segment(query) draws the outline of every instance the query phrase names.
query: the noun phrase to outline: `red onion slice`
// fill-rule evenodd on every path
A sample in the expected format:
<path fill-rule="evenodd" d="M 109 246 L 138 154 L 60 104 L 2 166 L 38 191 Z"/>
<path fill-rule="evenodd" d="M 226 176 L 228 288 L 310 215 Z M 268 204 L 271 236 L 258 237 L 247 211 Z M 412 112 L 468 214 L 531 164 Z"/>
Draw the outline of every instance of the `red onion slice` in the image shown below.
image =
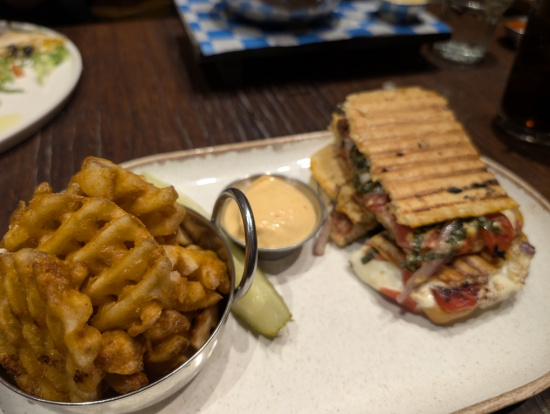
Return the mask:
<path fill-rule="evenodd" d="M 533 257 L 536 252 L 536 250 L 534 246 L 527 242 L 522 242 L 520 245 L 520 251 L 525 254 Z"/>
<path fill-rule="evenodd" d="M 416 287 L 424 283 L 433 275 L 438 272 L 451 257 L 453 252 L 452 247 L 447 241 L 453 231 L 457 229 L 459 223 L 456 219 L 447 223 L 443 227 L 438 238 L 438 240 L 434 248 L 431 252 L 437 254 L 443 254 L 448 255 L 445 257 L 425 262 L 421 265 L 419 269 L 414 272 L 405 285 L 403 289 L 396 298 L 397 302 L 401 304 L 410 294 Z"/>
<path fill-rule="evenodd" d="M 323 256 L 325 252 L 326 246 L 329 240 L 332 223 L 332 216 L 333 206 L 332 204 L 329 211 L 328 211 L 325 219 L 318 234 L 313 246 L 313 254 L 316 256 Z"/>
<path fill-rule="evenodd" d="M 416 287 L 426 282 L 431 276 L 439 271 L 447 261 L 450 257 L 445 257 L 447 258 L 443 258 L 430 261 L 424 262 L 418 270 L 414 272 L 405 285 L 403 290 L 396 296 L 396 301 L 401 304 L 405 301 L 405 300 Z"/>

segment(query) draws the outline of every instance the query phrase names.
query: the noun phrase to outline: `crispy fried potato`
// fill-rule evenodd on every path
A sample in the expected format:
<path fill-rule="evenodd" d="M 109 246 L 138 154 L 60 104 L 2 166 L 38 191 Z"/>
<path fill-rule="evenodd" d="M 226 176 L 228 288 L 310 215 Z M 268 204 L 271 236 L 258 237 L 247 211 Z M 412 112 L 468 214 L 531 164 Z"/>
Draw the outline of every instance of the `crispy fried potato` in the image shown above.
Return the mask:
<path fill-rule="evenodd" d="M 173 284 L 171 298 L 173 308 L 183 312 L 193 311 L 212 306 L 218 303 L 222 298 L 221 293 L 228 293 L 230 282 L 228 278 L 227 268 L 224 262 L 220 261 L 212 251 L 201 250 L 195 247 L 191 248 L 187 248 L 180 246 L 163 246 L 166 252 L 179 276 L 173 276 Z"/>
<path fill-rule="evenodd" d="M 174 270 L 177 270 L 181 276 L 193 281 L 199 281 L 206 289 L 217 290 L 224 294 L 228 294 L 231 286 L 226 264 L 218 258 L 215 252 L 208 250 L 204 250 L 194 245 L 187 248 L 180 246 L 163 246 L 166 252 L 173 264 Z"/>
<path fill-rule="evenodd" d="M 197 350 L 203 346 L 211 335 L 213 329 L 217 326 L 218 320 L 218 309 L 214 306 L 203 309 L 195 319 L 196 324 L 193 328 L 191 338 L 191 345 Z"/>
<path fill-rule="evenodd" d="M 146 340 L 146 345 L 147 351 L 145 357 L 145 362 L 147 371 L 152 378 L 157 378 L 169 372 L 187 360 L 193 354 L 194 350 L 189 346 L 190 342 L 192 321 L 184 314 L 178 311 L 172 309 L 164 310 L 157 323 L 143 335 Z"/>
<path fill-rule="evenodd" d="M 172 335 L 164 340 L 164 341 L 155 346 L 147 356 L 147 363 L 166 363 L 183 354 L 189 345 L 189 339 L 182 335 Z"/>
<path fill-rule="evenodd" d="M 131 375 L 108 374 L 105 379 L 106 384 L 115 391 L 120 394 L 124 394 L 138 390 L 143 387 L 149 384 L 148 376 L 143 372 L 139 372 Z"/>
<path fill-rule="evenodd" d="M 100 229 L 106 223 L 127 214 L 108 200 L 98 199 L 87 199 L 83 197 L 59 193 L 52 193 L 49 186 L 41 186 L 27 206 L 22 201 L 11 218 L 8 231 L 2 239 L 1 246 L 10 251 L 14 251 L 27 247 L 36 248 L 62 257 L 80 248 L 82 243 L 89 241 Z"/>
<path fill-rule="evenodd" d="M 165 236 L 175 233 L 182 221 L 185 214 L 185 208 L 176 202 L 178 195 L 173 187 L 159 188 L 149 183 L 139 176 L 105 159 L 88 156 L 85 160 L 81 169 L 71 180 L 66 193 L 104 198 L 114 202 L 124 210 L 137 217 L 142 221 L 153 236 Z"/>
<path fill-rule="evenodd" d="M 93 309 L 89 298 L 71 287 L 68 265 L 50 254 L 33 249 L 23 249 L 13 254 L 4 254 L 0 259 L 0 294 L 8 303 L 4 300 L 1 307 L 0 330 L 10 333 L 0 339 L 0 361 L 4 367 L 14 378 L 19 387 L 26 392 L 45 398 L 66 401 L 81 401 L 99 398 L 98 387 L 103 377 L 101 371 L 93 364 L 101 346 L 101 333 L 87 324 Z M 25 291 L 33 293 L 25 298 Z"/>
<path fill-rule="evenodd" d="M 182 277 L 174 286 L 173 295 L 174 302 L 173 303 L 174 308 L 180 311 L 185 312 L 193 311 L 217 304 L 222 299 L 222 295 L 213 290 L 207 289 L 198 281 L 189 281 Z"/>
<path fill-rule="evenodd" d="M 143 345 L 138 341 L 130 336 L 126 331 L 121 330 L 105 331 L 102 336 L 102 346 L 96 360 L 97 365 L 105 371 L 110 374 L 129 375 L 141 372 L 143 369 L 143 356 L 145 349 Z"/>
<path fill-rule="evenodd" d="M 21 202 L 11 217 L 9 227 L 0 244 L 8 252 L 0 254 L 0 364 L 23 391 L 42 398 L 58 401 L 86 401 L 99 399 L 106 393 L 127 393 L 138 389 L 166 374 L 190 358 L 207 340 L 219 321 L 218 304 L 232 287 L 226 264 L 214 252 L 200 247 L 208 238 L 204 230 L 196 226 L 185 231 L 179 229 L 186 210 L 176 202 L 177 195 L 173 188 L 157 188 L 136 175 L 106 160 L 90 158 L 85 161 L 81 171 L 74 176 L 65 192 L 53 193 L 50 184 L 39 185 L 29 203 Z M 187 233 L 187 247 L 159 243 L 176 243 L 179 234 Z"/>
<path fill-rule="evenodd" d="M 162 313 L 156 324 L 144 333 L 144 337 L 148 344 L 156 345 L 172 335 L 179 334 L 189 337 L 190 336 L 191 322 L 186 315 L 173 309 L 165 309 Z"/>

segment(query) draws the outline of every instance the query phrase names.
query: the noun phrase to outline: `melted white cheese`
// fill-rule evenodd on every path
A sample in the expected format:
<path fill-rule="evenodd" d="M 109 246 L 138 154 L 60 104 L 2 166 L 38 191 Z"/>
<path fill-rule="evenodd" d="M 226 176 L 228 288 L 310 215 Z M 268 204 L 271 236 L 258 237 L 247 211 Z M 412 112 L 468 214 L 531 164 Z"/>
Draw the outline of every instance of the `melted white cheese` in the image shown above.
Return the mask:
<path fill-rule="evenodd" d="M 371 287 L 379 292 L 383 288 L 400 292 L 404 289 L 402 271 L 392 263 L 387 261 L 373 259 L 366 263 L 361 260 L 369 249 L 366 245 L 351 254 L 350 261 L 351 266 L 358 278 Z M 431 292 L 431 285 L 425 284 L 411 294 L 416 303 L 422 308 L 427 308 L 436 306 L 435 300 Z"/>
<path fill-rule="evenodd" d="M 531 257 L 522 253 L 520 249 L 521 240 L 516 239 L 507 254 L 508 258 L 498 270 L 490 276 L 488 286 L 480 292 L 478 304 L 480 308 L 485 308 L 510 297 L 521 290 L 530 264 Z M 403 288 L 402 273 L 400 269 L 390 262 L 374 259 L 362 264 L 362 259 L 370 247 L 364 246 L 351 254 L 350 261 L 351 267 L 359 279 L 374 289 L 379 291 L 383 288 L 401 292 Z M 414 291 L 411 296 L 421 309 L 426 309 L 438 307 L 430 288 L 436 285 L 445 286 L 441 280 L 429 283 L 425 283 Z"/>
<path fill-rule="evenodd" d="M 514 228 L 517 228 L 517 226 L 522 224 L 522 219 L 519 210 L 515 209 L 507 209 L 500 212 L 505 216 L 506 216 Z"/>
<path fill-rule="evenodd" d="M 531 256 L 522 253 L 520 247 L 521 241 L 516 239 L 510 248 L 507 253 L 507 259 L 504 265 L 496 272 L 490 276 L 488 286 L 488 293 L 487 297 L 480 300 L 480 307 L 486 307 L 510 297 L 520 291 L 523 287 L 525 279 L 527 275 L 531 260 Z"/>
<path fill-rule="evenodd" d="M 362 263 L 362 259 L 369 249 L 367 246 L 363 246 L 362 248 L 352 253 L 350 257 L 350 263 L 355 273 L 362 281 L 378 291 L 383 288 L 388 288 L 396 291 L 400 291 L 403 289 L 402 274 L 399 268 L 389 262 L 380 260 L 373 259 L 366 263 Z"/>

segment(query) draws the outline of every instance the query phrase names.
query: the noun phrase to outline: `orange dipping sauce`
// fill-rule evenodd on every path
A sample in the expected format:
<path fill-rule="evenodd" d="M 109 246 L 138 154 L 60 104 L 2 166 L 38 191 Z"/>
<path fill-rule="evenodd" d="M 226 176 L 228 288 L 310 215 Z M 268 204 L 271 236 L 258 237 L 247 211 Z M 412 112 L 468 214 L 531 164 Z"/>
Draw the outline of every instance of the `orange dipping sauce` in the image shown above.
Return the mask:
<path fill-rule="evenodd" d="M 511 19 L 506 22 L 506 25 L 511 29 L 519 33 L 523 34 L 525 29 L 526 23 L 526 21 L 518 19 Z"/>

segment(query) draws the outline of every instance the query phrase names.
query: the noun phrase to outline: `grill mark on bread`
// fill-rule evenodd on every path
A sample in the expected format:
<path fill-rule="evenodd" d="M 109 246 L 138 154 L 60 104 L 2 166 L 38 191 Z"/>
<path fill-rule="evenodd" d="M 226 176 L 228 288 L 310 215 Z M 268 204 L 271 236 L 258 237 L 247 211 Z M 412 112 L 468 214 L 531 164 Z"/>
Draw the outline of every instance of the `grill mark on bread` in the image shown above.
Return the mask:
<path fill-rule="evenodd" d="M 410 182 L 393 190 L 393 200 L 401 200 L 414 197 L 419 197 L 439 193 L 466 194 L 468 190 L 499 186 L 491 173 L 485 172 L 479 174 L 465 174 L 457 178 L 453 185 L 449 186 L 448 177 L 437 177 L 430 180 L 425 180 L 417 182 Z"/>
<path fill-rule="evenodd" d="M 495 266 L 480 256 L 472 254 L 473 255 L 460 256 L 444 267 L 436 274 L 436 277 L 447 284 L 449 288 L 460 286 L 465 283 L 474 284 L 486 284 L 490 275 L 496 270 Z"/>
<path fill-rule="evenodd" d="M 446 204 L 441 204 L 416 208 L 415 209 L 395 208 L 394 212 L 399 223 L 408 225 L 414 228 L 429 224 L 440 222 L 440 217 L 452 217 L 452 219 L 475 217 L 498 212 L 511 208 L 517 208 L 517 204 L 510 206 L 509 198 L 505 195 L 499 197 L 471 199 L 462 203 Z"/>
<path fill-rule="evenodd" d="M 404 253 L 391 239 L 387 231 L 383 231 L 369 238 L 369 244 L 376 249 L 381 256 L 385 259 L 391 262 L 397 266 L 401 268 L 405 262 L 406 258 Z"/>
<path fill-rule="evenodd" d="M 359 93 L 348 96 L 342 110 L 348 123 L 349 135 L 361 153 L 365 155 L 369 164 L 371 181 L 380 183 L 391 200 L 391 207 L 398 223 L 414 227 L 418 227 L 454 219 L 484 215 L 511 208 L 517 208 L 517 203 L 508 197 L 492 173 L 488 172 L 486 164 L 480 159 L 479 154 L 463 127 L 456 120 L 445 99 L 435 93 L 417 87 Z M 333 122 L 341 118 L 335 117 Z"/>
<path fill-rule="evenodd" d="M 495 272 L 497 268 L 494 264 L 490 262 L 478 254 L 468 254 L 470 255 L 459 256 L 441 268 L 432 278 L 435 280 L 439 279 L 447 284 L 449 288 L 459 286 L 465 283 L 473 284 L 478 283 L 485 284 L 491 274 Z M 381 256 L 401 269 L 406 259 L 403 253 L 388 236 L 387 232 L 382 232 L 369 239 L 369 244 L 376 249 Z"/>
<path fill-rule="evenodd" d="M 478 157 L 477 159 L 453 161 L 449 162 L 424 165 L 415 165 L 393 171 L 388 171 L 380 175 L 380 180 L 387 191 L 389 192 L 390 196 L 393 189 L 410 182 L 426 180 L 439 177 L 445 177 L 449 178 L 449 186 L 453 185 L 452 178 L 467 174 L 478 174 L 486 172 L 486 165 Z"/>
<path fill-rule="evenodd" d="M 388 172 L 416 166 L 431 165 L 438 163 L 452 161 L 465 161 L 478 159 L 478 153 L 472 146 L 452 146 L 450 147 L 441 148 L 419 152 L 415 151 L 409 152 L 405 151 L 397 152 L 389 152 L 381 154 L 372 155 L 369 157 L 371 162 L 371 173 L 375 179 L 381 178 L 384 173 Z"/>
<path fill-rule="evenodd" d="M 472 188 L 457 192 L 452 192 L 446 191 L 423 195 L 416 195 L 398 200 L 401 208 L 408 206 L 412 209 L 419 210 L 425 205 L 428 207 L 438 207 L 448 205 L 453 205 L 462 203 L 481 202 L 488 200 L 496 200 L 507 197 L 506 191 L 497 185 L 489 185 L 482 188 Z"/>
<path fill-rule="evenodd" d="M 399 136 L 392 138 L 385 138 L 379 141 L 366 138 L 370 132 L 366 132 L 362 139 L 355 141 L 357 148 L 363 153 L 369 156 L 391 153 L 423 152 L 442 148 L 453 147 L 472 147 L 469 141 L 465 139 L 463 133 L 459 131 L 452 131 L 443 133 L 429 133 L 418 136 L 417 135 L 407 136 Z"/>
<path fill-rule="evenodd" d="M 484 257 L 476 254 L 474 255 L 467 255 L 462 257 L 461 259 L 477 269 L 479 273 L 485 276 L 489 276 L 491 274 L 495 271 L 496 267 L 493 263 L 483 258 Z"/>
<path fill-rule="evenodd" d="M 394 297 L 394 291 L 400 291 L 397 301 L 410 311 L 422 310 L 433 323 L 442 324 L 464 317 L 474 309 L 486 307 L 504 299 L 520 289 L 526 275 L 530 258 L 521 249 L 521 243 L 518 236 L 506 253 L 506 258 L 493 258 L 481 240 L 480 228 L 473 220 L 464 227 L 470 238 L 459 248 L 436 255 L 416 255 L 415 250 L 408 254 L 401 248 L 415 247 L 421 251 L 425 231 L 429 242 L 441 247 L 444 235 L 441 224 L 513 209 L 519 215 L 517 203 L 509 197 L 482 160 L 465 130 L 456 120 L 442 97 L 434 98 L 435 93 L 415 88 L 403 88 L 391 91 L 363 92 L 349 96 L 342 108 L 344 118 L 337 118 L 332 128 L 345 151 L 350 151 L 350 166 L 357 168 L 357 196 L 375 211 L 386 230 L 369 238 L 365 245 L 352 257 L 352 266 L 362 280 L 387 296 Z M 418 278 L 431 267 L 423 267 L 423 263 L 432 262 L 429 266 L 440 266 L 440 260 L 446 263 L 427 280 Z M 387 260 L 406 272 L 402 273 L 381 264 L 367 262 L 381 259 Z M 440 301 L 462 300 L 469 301 L 463 310 L 453 309 L 456 304 L 445 304 Z M 408 272 L 413 272 L 410 282 L 421 283 L 416 286 L 399 279 L 410 276 Z M 352 146 L 350 140 L 365 157 L 368 168 Z M 393 220 L 410 228 L 400 229 L 394 226 Z M 372 245 L 378 254 L 368 251 Z"/>
<path fill-rule="evenodd" d="M 429 122 L 404 124 L 381 127 L 372 127 L 370 121 L 365 118 L 347 118 L 350 122 L 350 127 L 352 131 L 351 137 L 357 143 L 367 139 L 368 142 L 385 141 L 395 139 L 404 139 L 418 137 L 422 137 L 433 134 L 444 134 L 463 131 L 461 125 L 455 121 L 440 121 L 439 119 Z M 354 133 L 354 131 L 361 131 L 361 133 Z M 353 116 L 351 113 L 349 116 Z"/>
<path fill-rule="evenodd" d="M 400 112 L 374 111 L 365 111 L 355 108 L 349 108 L 358 112 L 366 118 L 361 118 L 370 129 L 375 129 L 390 128 L 393 126 L 398 126 L 410 124 L 419 124 L 432 123 L 435 118 L 440 122 L 446 121 L 452 123 L 455 119 L 454 114 L 450 112 L 443 106 L 437 105 L 438 106 L 423 108 L 403 108 Z"/>
<path fill-rule="evenodd" d="M 411 108 L 422 108 L 447 107 L 447 100 L 434 92 L 427 91 L 417 87 L 406 88 L 393 90 L 381 90 L 364 93 L 359 93 L 348 95 L 344 104 L 344 108 L 353 108 L 364 113 L 390 110 L 401 111 L 407 110 Z M 364 99 L 366 95 L 369 99 Z"/>

